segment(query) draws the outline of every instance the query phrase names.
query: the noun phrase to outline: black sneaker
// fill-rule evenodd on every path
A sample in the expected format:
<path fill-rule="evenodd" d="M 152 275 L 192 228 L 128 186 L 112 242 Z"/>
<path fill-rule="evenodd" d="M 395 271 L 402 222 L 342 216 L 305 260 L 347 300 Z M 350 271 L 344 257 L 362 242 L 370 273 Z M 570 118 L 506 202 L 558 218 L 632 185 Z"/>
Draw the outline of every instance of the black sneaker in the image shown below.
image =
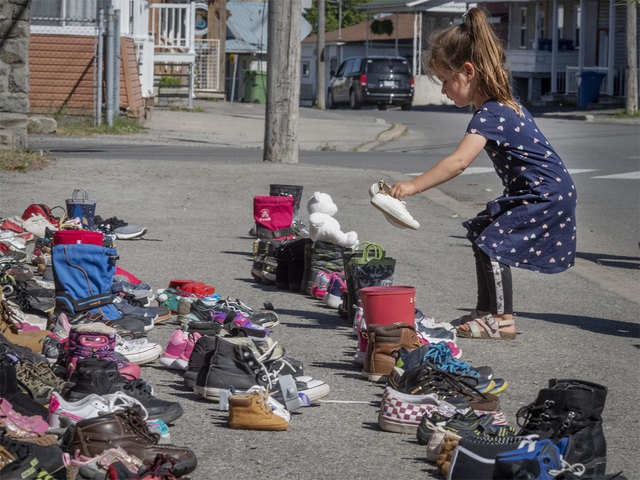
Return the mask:
<path fill-rule="evenodd" d="M 45 356 L 32 352 L 29 348 L 12 343 L 8 340 L 0 333 L 0 356 L 10 354 L 22 361 L 28 361 L 34 363 L 38 363 L 46 360 Z"/>
<path fill-rule="evenodd" d="M 143 226 L 128 223 L 114 216 L 103 220 L 98 214 L 94 218 L 97 230 L 101 231 L 106 234 L 113 234 L 117 238 L 122 240 L 139 238 L 145 234 L 147 230 Z"/>
<path fill-rule="evenodd" d="M 90 312 L 87 312 L 69 320 L 72 325 L 76 324 L 98 322 L 103 323 L 118 330 L 126 330 L 135 334 L 141 334 L 153 328 L 153 319 L 134 316 L 132 315 L 123 315 L 117 319 L 110 319 L 100 313 L 94 314 Z"/>
<path fill-rule="evenodd" d="M 438 459 L 437 464 L 441 474 L 447 478 L 453 478 L 463 480 L 475 480 L 479 478 L 494 478 L 493 474 L 496 456 L 501 453 L 516 450 L 522 445 L 532 443 L 538 437 L 534 436 L 525 437 L 521 436 L 508 436 L 497 438 L 488 438 L 476 437 L 462 438 L 456 446 L 445 443 Z"/>
<path fill-rule="evenodd" d="M 75 385 L 63 393 L 65 399 L 71 401 L 77 401 L 92 393 L 104 395 L 121 391 L 141 402 L 147 411 L 149 419 L 161 419 L 167 424 L 172 423 L 183 415 L 183 407 L 177 402 L 172 402 L 161 400 L 153 396 L 150 387 L 143 380 L 128 380 L 119 374 L 115 362 L 92 358 L 79 359 L 71 380 Z"/>
<path fill-rule="evenodd" d="M 217 337 L 206 335 L 204 335 L 197 340 L 192 353 L 189 359 L 188 367 L 184 374 L 184 386 L 192 390 L 198 376 L 198 373 L 202 367 L 207 365 L 211 356 L 216 348 L 218 340 Z"/>
<path fill-rule="evenodd" d="M 217 402 L 222 391 L 229 391 L 232 387 L 238 390 L 246 390 L 255 385 L 271 386 L 269 373 L 263 363 L 257 360 L 253 349 L 248 344 L 236 344 L 219 337 L 216 347 L 210 356 L 208 365 L 203 365 L 199 370 L 194 387 L 194 391 L 205 399 Z"/>
<path fill-rule="evenodd" d="M 12 462 L 0 469 L 0 478 L 4 480 L 33 480 L 42 479 L 65 478 L 64 471 L 64 466 L 62 458 L 63 452 L 58 446 L 43 446 L 32 443 L 19 441 L 4 435 L 0 435 L 0 445 L 6 452 L 10 458 L 8 460 Z M 4 459 L 0 458 L 0 465 L 3 464 Z M 0 453 L 0 457 L 5 456 Z M 60 475 L 55 475 L 60 471 Z"/>
<path fill-rule="evenodd" d="M 271 328 L 279 324 L 279 316 L 272 310 L 265 309 L 257 311 L 238 299 L 225 298 L 219 301 L 212 307 L 213 310 L 225 312 L 235 312 L 243 314 L 245 316 L 253 323 L 266 328 Z"/>

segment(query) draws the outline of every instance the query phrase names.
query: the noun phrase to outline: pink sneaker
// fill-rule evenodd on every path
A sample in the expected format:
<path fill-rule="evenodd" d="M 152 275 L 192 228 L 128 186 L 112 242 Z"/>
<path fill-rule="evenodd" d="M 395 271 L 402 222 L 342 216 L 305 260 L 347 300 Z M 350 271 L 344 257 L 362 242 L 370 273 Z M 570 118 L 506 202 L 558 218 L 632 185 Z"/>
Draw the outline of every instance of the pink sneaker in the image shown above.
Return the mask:
<path fill-rule="evenodd" d="M 12 404 L 5 399 L 0 399 L 0 420 L 8 429 L 17 433 L 45 433 L 49 428 L 48 423 L 40 416 L 24 416 L 14 410 Z"/>
<path fill-rule="evenodd" d="M 185 360 L 188 365 L 188 363 L 196 343 L 202 336 L 199 332 L 195 332 L 189 334 L 183 356 L 181 358 Z"/>
<path fill-rule="evenodd" d="M 171 369 L 186 370 L 188 365 L 188 358 L 185 360 L 187 346 L 188 344 L 187 338 L 183 330 L 177 329 L 171 336 L 164 353 L 159 358 L 159 362 L 164 366 Z M 192 346 L 190 350 L 194 350 Z"/>
<path fill-rule="evenodd" d="M 62 342 L 64 340 L 68 338 L 71 327 L 68 318 L 64 312 L 61 312 L 58 316 L 54 325 L 50 329 L 53 334 Z"/>
<path fill-rule="evenodd" d="M 462 356 L 462 350 L 453 342 L 446 342 L 447 345 L 451 351 L 452 355 L 454 359 L 460 359 Z"/>

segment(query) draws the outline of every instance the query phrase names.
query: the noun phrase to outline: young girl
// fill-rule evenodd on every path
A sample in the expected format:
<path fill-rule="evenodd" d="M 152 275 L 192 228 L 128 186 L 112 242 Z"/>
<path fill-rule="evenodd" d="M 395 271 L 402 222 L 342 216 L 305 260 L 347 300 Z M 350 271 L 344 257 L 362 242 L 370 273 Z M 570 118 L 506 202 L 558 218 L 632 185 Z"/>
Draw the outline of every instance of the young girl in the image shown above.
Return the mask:
<path fill-rule="evenodd" d="M 485 210 L 464 223 L 475 255 L 478 292 L 476 310 L 456 320 L 458 336 L 472 338 L 513 339 L 516 333 L 513 315 L 510 265 L 545 273 L 559 273 L 573 265 L 576 246 L 575 210 L 577 195 L 573 182 L 561 159 L 538 128 L 530 113 L 515 100 L 511 91 L 508 74 L 504 68 L 504 53 L 483 12 L 473 7 L 464 17 L 463 23 L 439 32 L 432 41 L 428 64 L 430 72 L 442 82 L 442 92 L 459 107 L 473 105 L 475 110 L 464 137 L 454 152 L 439 162 L 432 168 L 410 181 L 396 183 L 391 190 L 392 196 L 399 199 L 421 192 L 447 181 L 463 172 L 484 148 L 504 186 L 503 195 L 488 203 Z"/>

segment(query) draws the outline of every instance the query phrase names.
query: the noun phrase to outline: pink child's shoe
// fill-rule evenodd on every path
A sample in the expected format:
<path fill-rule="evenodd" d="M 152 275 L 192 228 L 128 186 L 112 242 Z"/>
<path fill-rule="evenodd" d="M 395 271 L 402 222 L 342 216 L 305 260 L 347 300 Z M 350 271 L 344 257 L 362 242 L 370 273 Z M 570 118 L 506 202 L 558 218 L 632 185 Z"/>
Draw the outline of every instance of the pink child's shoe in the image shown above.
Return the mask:
<path fill-rule="evenodd" d="M 318 271 L 314 280 L 314 284 L 311 289 L 311 296 L 317 299 L 323 299 L 326 294 L 330 279 L 330 275 L 326 272 L 322 271 Z"/>
<path fill-rule="evenodd" d="M 182 330 L 178 329 L 170 337 L 168 345 L 163 354 L 159 359 L 160 363 L 167 368 L 179 370 L 187 370 L 189 359 L 193 351 L 196 342 L 202 335 L 197 332 L 192 333 L 187 336 Z"/>
<path fill-rule="evenodd" d="M 5 399 L 0 399 L 0 422 L 6 425 L 7 428 L 17 433 L 45 433 L 49 428 L 48 423 L 40 416 L 24 416 L 14 410 L 12 404 Z"/>

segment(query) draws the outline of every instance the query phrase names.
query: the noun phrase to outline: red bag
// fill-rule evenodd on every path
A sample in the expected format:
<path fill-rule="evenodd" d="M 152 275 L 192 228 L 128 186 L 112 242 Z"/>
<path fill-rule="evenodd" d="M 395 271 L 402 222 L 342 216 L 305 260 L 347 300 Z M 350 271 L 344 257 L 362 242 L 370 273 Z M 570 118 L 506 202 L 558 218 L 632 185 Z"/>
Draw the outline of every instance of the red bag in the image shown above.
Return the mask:
<path fill-rule="evenodd" d="M 254 218 L 257 224 L 262 226 L 271 231 L 289 228 L 291 226 L 293 218 L 293 198 L 289 196 L 255 196 L 253 204 L 254 208 Z"/>
<path fill-rule="evenodd" d="M 101 246 L 103 245 L 103 234 L 99 232 L 78 230 L 62 230 L 54 232 L 53 245 L 68 244 L 91 244 Z"/>
<path fill-rule="evenodd" d="M 57 227 L 59 226 L 60 221 L 59 217 L 55 217 L 52 213 L 50 208 L 45 204 L 31 204 L 25 210 L 22 215 L 22 219 L 26 220 L 35 215 L 40 215 L 46 218 L 49 222 Z"/>
<path fill-rule="evenodd" d="M 215 288 L 206 284 L 203 282 L 198 282 L 191 280 L 172 280 L 169 284 L 169 288 L 181 292 L 201 298 L 203 298 L 215 294 Z"/>

